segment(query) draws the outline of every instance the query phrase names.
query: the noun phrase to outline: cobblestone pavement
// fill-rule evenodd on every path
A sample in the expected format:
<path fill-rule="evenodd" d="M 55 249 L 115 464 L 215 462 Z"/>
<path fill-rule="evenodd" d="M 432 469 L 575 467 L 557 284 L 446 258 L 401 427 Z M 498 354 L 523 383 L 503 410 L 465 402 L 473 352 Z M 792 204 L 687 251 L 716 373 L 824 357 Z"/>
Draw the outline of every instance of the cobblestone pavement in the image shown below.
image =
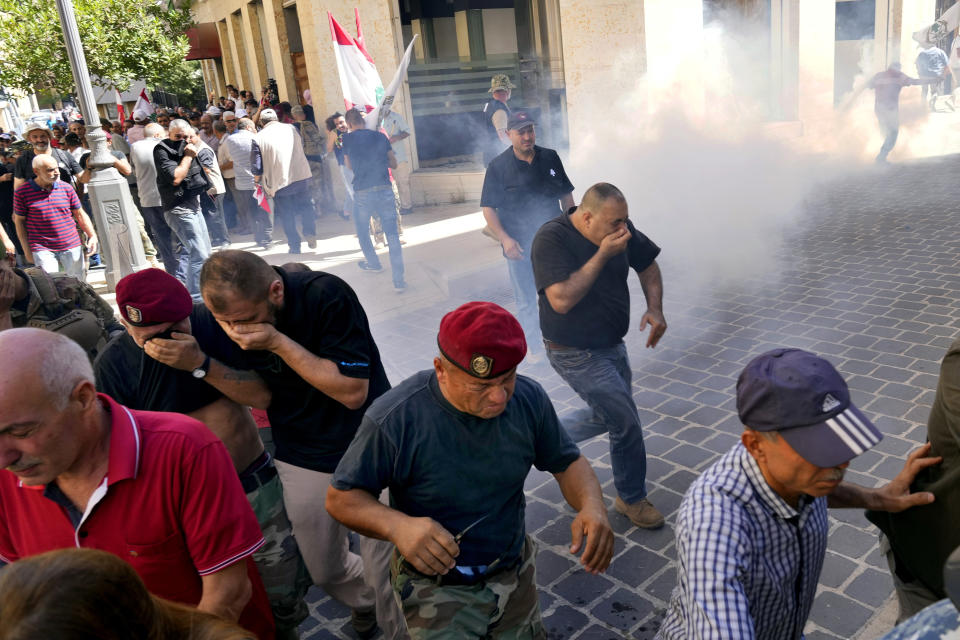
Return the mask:
<path fill-rule="evenodd" d="M 607 574 L 594 577 L 580 570 L 568 551 L 572 513 L 552 478 L 533 470 L 526 483 L 527 528 L 539 542 L 538 574 L 544 618 L 551 639 L 652 638 L 675 582 L 673 522 L 684 491 L 701 471 L 736 442 L 741 427 L 735 413 L 733 395 L 736 376 L 752 355 L 782 345 L 806 348 L 828 357 L 848 379 L 855 401 L 886 435 L 880 445 L 853 461 L 846 478 L 872 487 L 897 474 L 907 453 L 925 439 L 925 423 L 937 380 L 939 360 L 958 331 L 960 236 L 954 170 L 960 169 L 960 157 L 947 158 L 865 173 L 829 187 L 809 203 L 802 222 L 788 234 L 778 252 L 779 274 L 740 282 L 735 289 L 694 290 L 683 267 L 666 250 L 660 260 L 666 287 L 665 312 L 670 328 L 658 349 L 648 351 L 635 327 L 643 308 L 641 292 L 634 282 L 633 328 L 626 339 L 634 374 L 634 394 L 644 425 L 651 499 L 667 516 L 668 527 L 653 532 L 640 530 L 611 509 L 614 496 L 607 440 L 601 436 L 582 445 L 603 485 L 617 539 L 617 553 Z M 893 585 L 877 548 L 877 532 L 858 511 L 831 511 L 828 551 L 807 632 L 809 640 L 853 639 L 890 598 Z M 439 318 L 467 297 L 412 309 L 373 327 L 392 381 L 430 365 Z M 316 590 L 312 617 L 304 626 L 304 638 L 350 638 L 349 611 Z M 520 370 L 544 384 L 561 415 L 584 405 L 545 363 L 524 364 Z M 513 307 L 509 284 L 504 280 L 474 295 Z"/>

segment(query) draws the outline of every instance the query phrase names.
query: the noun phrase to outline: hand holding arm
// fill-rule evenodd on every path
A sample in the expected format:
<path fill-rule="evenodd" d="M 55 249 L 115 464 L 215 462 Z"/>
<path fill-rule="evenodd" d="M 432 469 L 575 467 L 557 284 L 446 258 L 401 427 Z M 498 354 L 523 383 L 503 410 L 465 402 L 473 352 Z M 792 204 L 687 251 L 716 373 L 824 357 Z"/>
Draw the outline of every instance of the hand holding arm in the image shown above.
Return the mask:
<path fill-rule="evenodd" d="M 614 536 L 610 527 L 599 483 L 593 470 L 585 458 L 581 456 L 563 471 L 554 475 L 566 500 L 578 513 L 571 526 L 572 536 L 571 553 L 575 554 L 583 548 L 581 563 L 589 573 L 597 574 L 606 570 L 610 563 L 614 550 Z M 582 541 L 586 537 L 585 548 Z"/>
<path fill-rule="evenodd" d="M 855 484 L 843 482 L 828 496 L 828 506 L 835 508 L 860 508 L 891 512 L 899 512 L 912 507 L 929 504 L 935 500 L 934 495 L 929 492 L 910 493 L 910 486 L 919 472 L 924 469 L 942 463 L 942 457 L 928 457 L 932 445 L 927 443 L 921 447 L 911 452 L 903 468 L 894 479 L 885 486 L 875 489 L 869 489 Z"/>

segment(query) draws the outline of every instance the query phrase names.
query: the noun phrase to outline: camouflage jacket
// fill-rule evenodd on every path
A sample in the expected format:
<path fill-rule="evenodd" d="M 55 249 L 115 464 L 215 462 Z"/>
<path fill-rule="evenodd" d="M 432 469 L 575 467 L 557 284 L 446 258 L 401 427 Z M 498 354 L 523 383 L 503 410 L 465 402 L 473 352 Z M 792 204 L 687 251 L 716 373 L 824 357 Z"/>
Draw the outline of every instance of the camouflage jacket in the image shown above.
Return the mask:
<path fill-rule="evenodd" d="M 63 333 L 78 342 L 85 350 L 92 361 L 97 354 L 112 336 L 124 330 L 122 325 L 116 320 L 111 306 L 104 300 L 87 284 L 73 277 L 62 274 L 47 274 L 38 267 L 14 270 L 27 281 L 29 291 L 26 299 L 18 301 L 9 309 L 13 327 L 31 327 L 44 328 Z"/>

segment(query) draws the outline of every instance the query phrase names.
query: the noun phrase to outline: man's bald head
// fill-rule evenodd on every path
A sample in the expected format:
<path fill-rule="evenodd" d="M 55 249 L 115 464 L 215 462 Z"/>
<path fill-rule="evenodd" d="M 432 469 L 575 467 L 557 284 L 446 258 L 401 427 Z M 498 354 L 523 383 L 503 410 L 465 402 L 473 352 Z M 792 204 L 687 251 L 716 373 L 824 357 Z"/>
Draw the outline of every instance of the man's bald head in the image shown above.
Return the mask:
<path fill-rule="evenodd" d="M 35 156 L 32 162 L 32 168 L 35 175 L 37 184 L 43 187 L 48 187 L 57 181 L 59 177 L 59 169 L 57 161 L 52 155 L 44 154 L 40 154 Z"/>
<path fill-rule="evenodd" d="M 620 189 L 609 183 L 602 182 L 593 185 L 585 192 L 580 204 L 580 208 L 588 211 L 597 212 L 610 200 L 620 203 L 626 202 L 626 198 Z"/>
<path fill-rule="evenodd" d="M 4 354 L 5 366 L 0 373 L 0 413 L 8 401 L 16 403 L 23 400 L 23 390 L 37 384 L 43 395 L 51 405 L 59 411 L 65 407 L 74 389 L 83 382 L 95 383 L 93 370 L 86 353 L 80 345 L 63 335 L 50 331 L 32 328 L 18 328 L 0 332 L 0 353 Z"/>

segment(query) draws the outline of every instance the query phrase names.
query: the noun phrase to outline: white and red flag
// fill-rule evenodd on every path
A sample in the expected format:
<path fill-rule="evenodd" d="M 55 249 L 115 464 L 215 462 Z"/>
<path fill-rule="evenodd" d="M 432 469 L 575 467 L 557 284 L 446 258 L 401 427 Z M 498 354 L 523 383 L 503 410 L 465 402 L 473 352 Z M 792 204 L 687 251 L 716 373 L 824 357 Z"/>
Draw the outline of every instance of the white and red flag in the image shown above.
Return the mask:
<path fill-rule="evenodd" d="M 142 89 L 134 106 L 133 111 L 142 110 L 149 115 L 155 112 L 154 108 L 147 94 L 145 89 Z"/>
<path fill-rule="evenodd" d="M 119 91 L 115 87 L 115 98 L 117 111 L 118 115 L 118 119 L 121 124 L 122 129 L 125 125 L 125 120 L 126 120 L 124 107 L 121 95 Z"/>
<path fill-rule="evenodd" d="M 257 203 L 265 212 L 269 214 L 272 213 L 267 196 L 262 186 L 258 184 L 255 190 L 254 196 Z"/>
<path fill-rule="evenodd" d="M 333 43 L 334 53 L 339 73 L 346 109 L 356 108 L 368 114 L 379 106 L 384 95 L 384 89 L 372 58 L 364 47 L 362 32 L 360 27 L 359 10 L 355 8 L 357 34 L 356 38 L 346 33 L 328 10 L 328 15 Z"/>
<path fill-rule="evenodd" d="M 936 45 L 947 37 L 960 25 L 960 3 L 959 1 L 943 12 L 938 20 L 924 28 L 917 31 L 912 34 L 913 39 L 921 46 L 926 47 Z"/>

